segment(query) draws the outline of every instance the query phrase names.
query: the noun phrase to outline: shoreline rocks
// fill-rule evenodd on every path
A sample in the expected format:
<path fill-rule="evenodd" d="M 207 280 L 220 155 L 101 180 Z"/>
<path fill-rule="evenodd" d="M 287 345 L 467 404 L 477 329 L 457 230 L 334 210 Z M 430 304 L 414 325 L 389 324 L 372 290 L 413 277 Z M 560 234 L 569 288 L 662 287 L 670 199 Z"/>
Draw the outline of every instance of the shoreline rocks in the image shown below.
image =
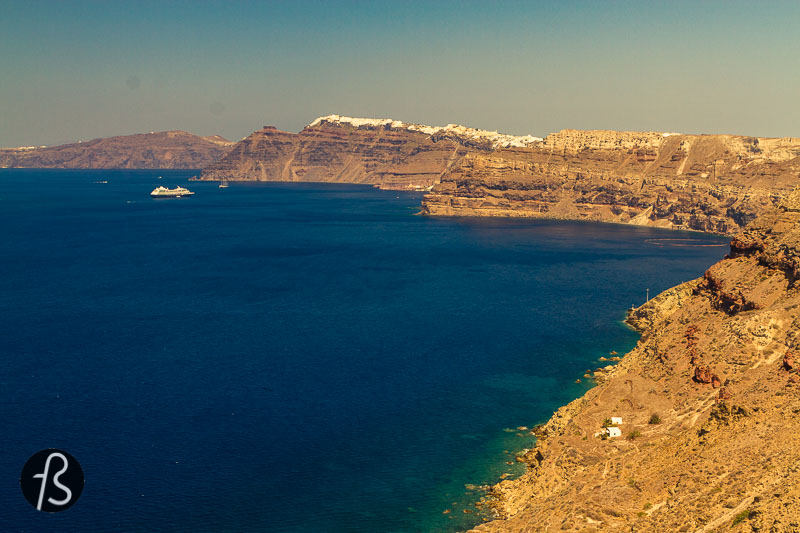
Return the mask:
<path fill-rule="evenodd" d="M 800 501 L 800 440 L 800 388 L 794 353 L 800 338 L 800 286 L 795 287 L 794 265 L 800 263 L 800 212 L 783 207 L 767 212 L 751 224 L 734 242 L 760 242 L 759 246 L 739 249 L 708 269 L 715 273 L 665 291 L 629 313 L 627 321 L 642 333 L 638 345 L 598 381 L 585 395 L 558 409 L 546 424 L 536 428 L 537 445 L 517 456 L 529 467 L 518 479 L 501 481 L 490 489 L 491 503 L 500 519 L 477 526 L 474 531 L 575 531 L 613 529 L 644 531 L 710 531 L 730 528 L 745 510 L 747 530 L 788 531 L 800 522 L 796 501 Z M 601 421 L 613 415 L 623 417 L 622 438 L 603 440 L 593 437 Z M 720 292 L 759 304 L 750 308 L 719 305 Z"/>

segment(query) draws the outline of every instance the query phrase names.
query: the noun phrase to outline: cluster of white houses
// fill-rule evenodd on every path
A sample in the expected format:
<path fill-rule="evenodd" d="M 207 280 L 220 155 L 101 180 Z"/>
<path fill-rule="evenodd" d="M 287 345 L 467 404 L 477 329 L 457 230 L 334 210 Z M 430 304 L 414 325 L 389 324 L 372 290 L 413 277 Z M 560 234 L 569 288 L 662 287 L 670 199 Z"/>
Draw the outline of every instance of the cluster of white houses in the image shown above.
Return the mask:
<path fill-rule="evenodd" d="M 623 420 L 621 417 L 611 417 L 610 420 L 611 424 L 609 426 L 605 427 L 599 432 L 594 436 L 601 436 L 605 435 L 607 439 L 608 438 L 622 437 L 622 432 L 618 426 L 623 424 Z"/>

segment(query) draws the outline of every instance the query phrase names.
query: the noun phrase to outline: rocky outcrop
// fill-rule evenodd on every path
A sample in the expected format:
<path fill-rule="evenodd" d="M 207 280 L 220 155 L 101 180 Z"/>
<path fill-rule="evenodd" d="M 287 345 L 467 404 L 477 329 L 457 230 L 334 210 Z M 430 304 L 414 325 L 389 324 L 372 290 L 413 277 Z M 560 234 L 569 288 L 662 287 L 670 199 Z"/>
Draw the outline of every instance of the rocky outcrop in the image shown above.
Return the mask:
<path fill-rule="evenodd" d="M 49 147 L 25 147 L 0 149 L 0 168 L 67 168 L 100 169 L 125 168 L 130 169 L 200 169 L 220 159 L 234 143 L 218 136 L 202 137 L 182 131 L 167 131 L 162 132 L 103 138 L 82 142 Z"/>
<path fill-rule="evenodd" d="M 481 507 L 494 507 L 500 519 L 477 527 L 481 531 L 723 531 L 794 531 L 800 527 L 800 468 L 800 387 L 794 355 L 800 340 L 800 293 L 796 286 L 795 266 L 800 258 L 800 213 L 786 203 L 765 213 L 733 239 L 731 254 L 710 268 L 704 277 L 670 289 L 630 313 L 628 321 L 643 333 L 639 342 L 606 377 L 605 381 L 556 413 L 540 432 L 536 447 L 523 454 L 530 470 L 519 479 L 503 481 L 493 488 Z M 601 423 L 612 415 L 622 417 L 622 439 L 598 438 Z"/>
<path fill-rule="evenodd" d="M 723 135 L 688 135 L 657 133 L 564 130 L 528 147 L 496 150 L 490 153 L 470 153 L 445 173 L 423 202 L 423 212 L 432 215 L 498 216 L 590 220 L 732 234 L 769 208 L 778 204 L 797 185 L 800 168 L 800 138 L 769 139 Z"/>
<path fill-rule="evenodd" d="M 712 383 L 713 376 L 710 366 L 703 365 L 695 367 L 694 372 L 694 380 L 699 383 L 708 384 Z"/>

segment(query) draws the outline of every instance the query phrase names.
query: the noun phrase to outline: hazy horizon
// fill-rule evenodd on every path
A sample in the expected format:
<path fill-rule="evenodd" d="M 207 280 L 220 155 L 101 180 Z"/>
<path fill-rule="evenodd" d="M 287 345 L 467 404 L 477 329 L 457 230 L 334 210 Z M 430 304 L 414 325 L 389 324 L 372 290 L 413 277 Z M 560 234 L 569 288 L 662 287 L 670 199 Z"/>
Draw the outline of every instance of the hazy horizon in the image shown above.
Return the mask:
<path fill-rule="evenodd" d="M 746 3 L 742 2 L 645 4 L 630 2 L 505 2 L 369 3 L 357 2 L 195 3 L 185 2 L 125 4 L 79 1 L 71 3 L 41 2 L 5 2 L 0 23 L 0 67 L 5 76 L 0 87 L 0 146 L 53 145 L 108 136 L 181 129 L 200 135 L 221 135 L 235 142 L 265 124 L 296 132 L 317 117 L 331 114 L 392 119 L 434 125 L 453 123 L 511 134 L 543 136 L 562 129 L 597 129 L 735 134 L 772 137 L 800 136 L 800 109 L 796 104 L 796 87 L 800 86 L 797 23 L 800 19 L 799 2 Z"/>

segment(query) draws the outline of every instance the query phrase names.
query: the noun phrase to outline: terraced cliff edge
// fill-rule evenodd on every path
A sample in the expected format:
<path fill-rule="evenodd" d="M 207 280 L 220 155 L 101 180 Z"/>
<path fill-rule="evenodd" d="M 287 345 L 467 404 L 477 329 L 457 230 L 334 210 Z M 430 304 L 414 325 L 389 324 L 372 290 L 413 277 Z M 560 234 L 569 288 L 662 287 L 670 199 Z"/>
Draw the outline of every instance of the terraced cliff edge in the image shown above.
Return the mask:
<path fill-rule="evenodd" d="M 496 509 L 499 519 L 476 527 L 476 531 L 594 531 L 618 529 L 628 531 L 800 531 L 800 305 L 800 194 L 792 193 L 776 208 L 760 216 L 732 240 L 730 254 L 714 265 L 701 278 L 668 290 L 629 314 L 629 322 L 643 333 L 637 345 L 612 371 L 600 374 L 600 384 L 558 411 L 539 429 L 536 446 L 518 457 L 530 467 L 520 479 L 503 481 L 493 488 L 483 505 Z M 620 437 L 604 437 L 601 428 L 620 416 Z"/>
<path fill-rule="evenodd" d="M 220 159 L 234 143 L 218 136 L 202 137 L 183 131 L 167 131 L 142 134 L 93 139 L 89 141 L 53 146 L 0 148 L 0 168 L 58 168 L 103 169 L 123 168 L 130 169 L 201 169 Z"/>
<path fill-rule="evenodd" d="M 268 125 L 237 143 L 227 155 L 204 170 L 201 180 L 302 181 L 364 183 L 387 189 L 429 190 L 422 203 L 423 215 L 533 217 L 613 222 L 732 234 L 777 203 L 797 185 L 800 168 L 800 138 L 762 138 L 726 135 L 685 135 L 674 133 L 564 130 L 546 137 L 514 136 L 453 125 L 433 127 L 387 119 L 354 118 L 332 115 L 316 119 L 298 133 L 284 132 Z"/>

